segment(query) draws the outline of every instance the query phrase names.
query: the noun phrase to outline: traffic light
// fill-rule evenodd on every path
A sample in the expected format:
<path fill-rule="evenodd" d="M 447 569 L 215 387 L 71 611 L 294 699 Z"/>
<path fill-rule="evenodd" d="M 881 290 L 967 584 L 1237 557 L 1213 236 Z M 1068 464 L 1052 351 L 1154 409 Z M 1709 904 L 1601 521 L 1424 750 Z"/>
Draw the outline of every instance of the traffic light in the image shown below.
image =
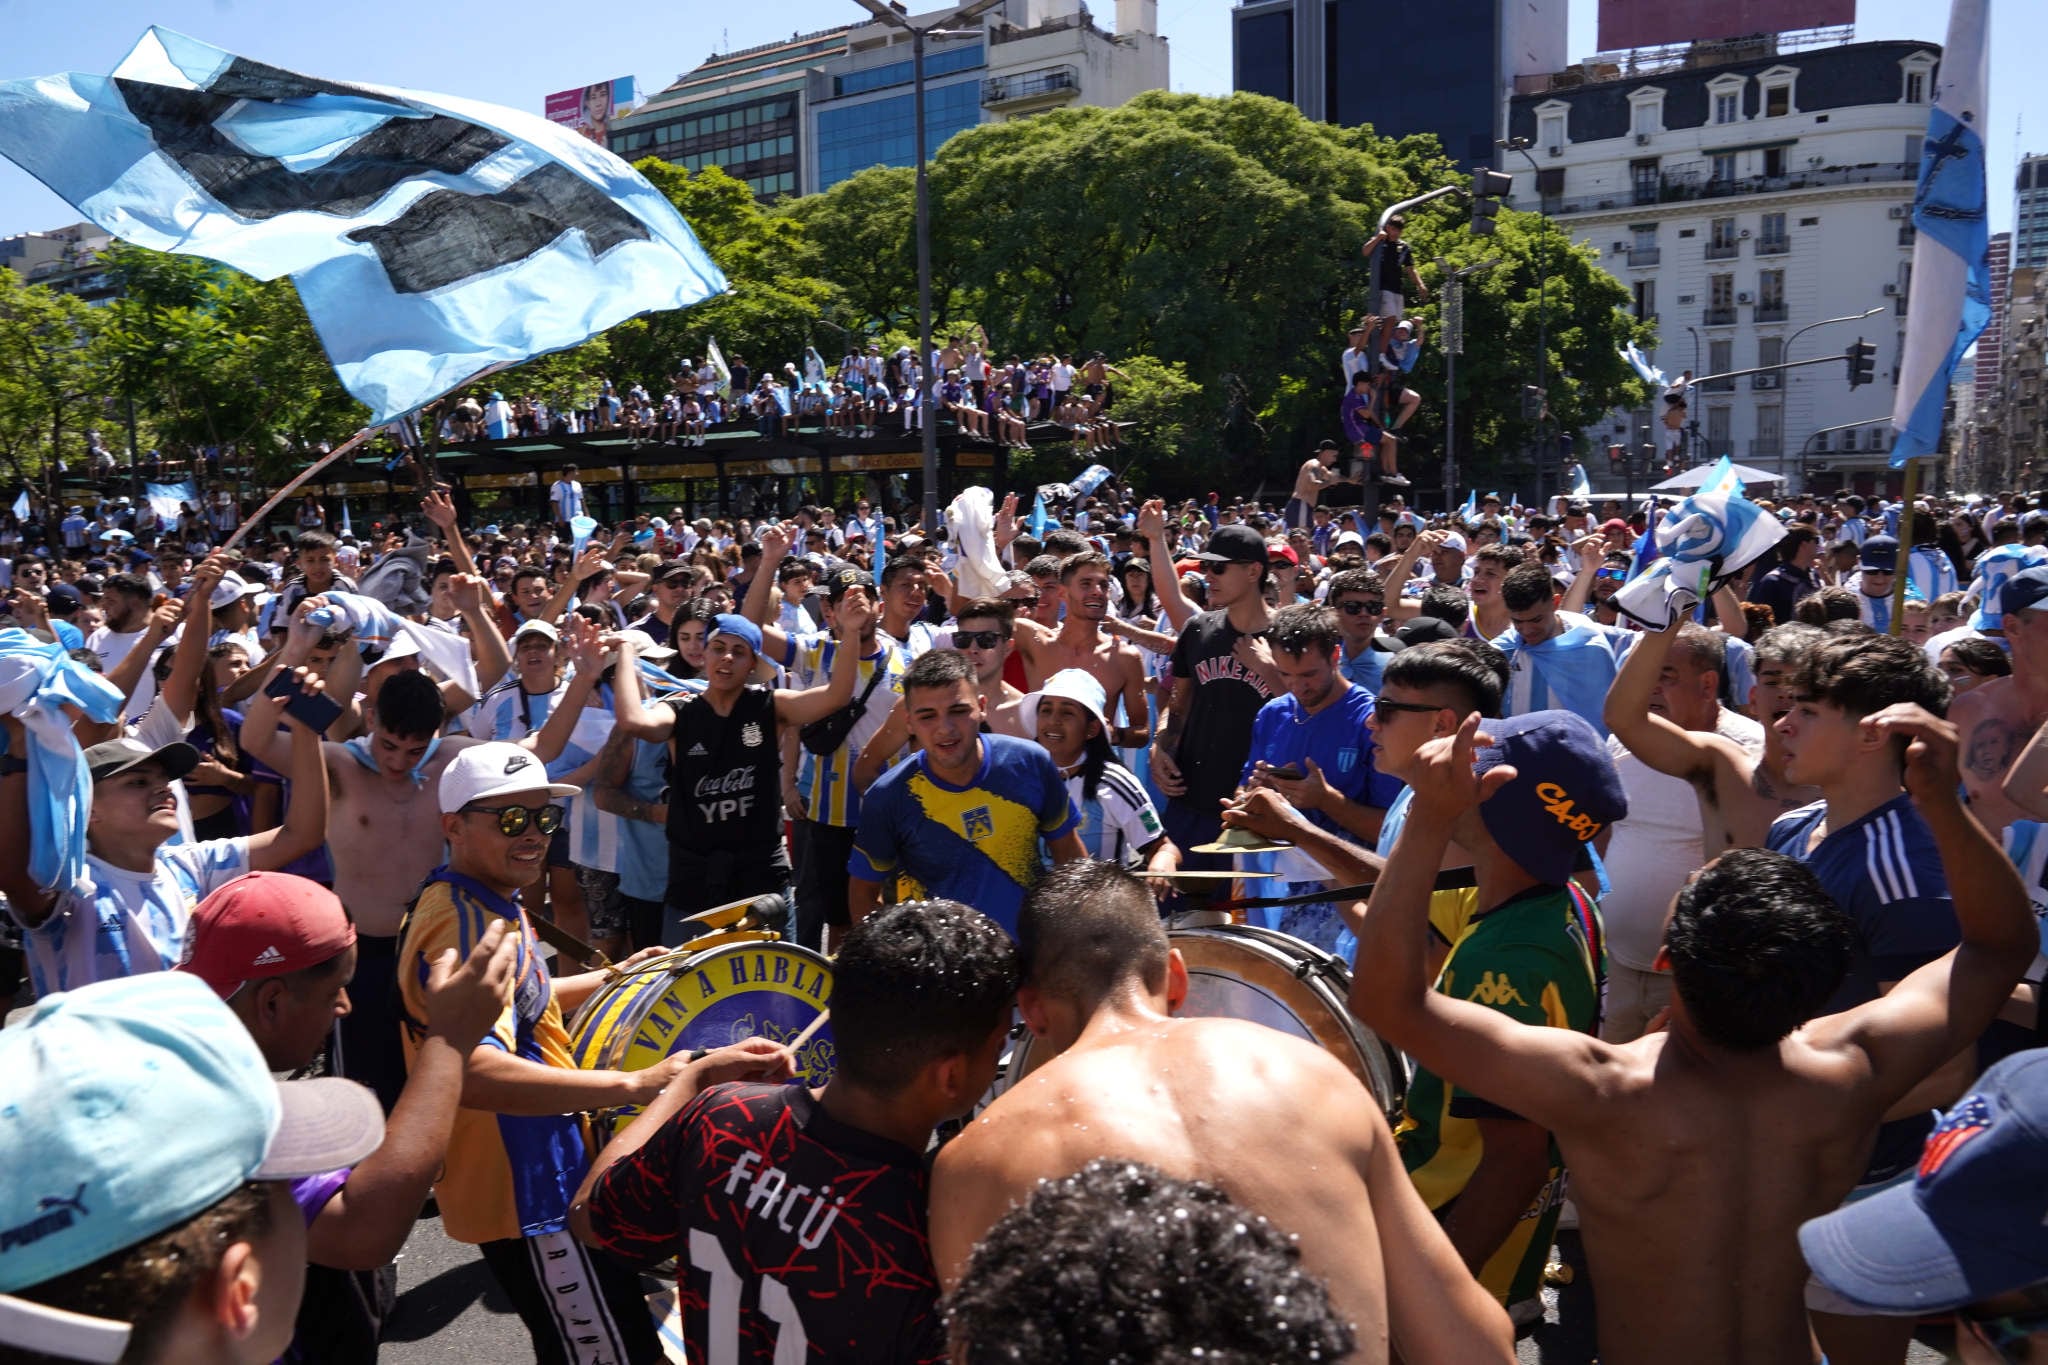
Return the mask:
<path fill-rule="evenodd" d="M 1495 218 L 1500 206 L 1500 200 L 1512 191 L 1512 177 L 1505 173 L 1492 170 L 1479 170 L 1473 174 L 1469 230 L 1473 236 L 1490 236 L 1495 232 Z"/>
<path fill-rule="evenodd" d="M 1849 387 L 1853 389 L 1874 382 L 1876 346 L 1860 338 L 1843 352 L 1847 363 Z"/>

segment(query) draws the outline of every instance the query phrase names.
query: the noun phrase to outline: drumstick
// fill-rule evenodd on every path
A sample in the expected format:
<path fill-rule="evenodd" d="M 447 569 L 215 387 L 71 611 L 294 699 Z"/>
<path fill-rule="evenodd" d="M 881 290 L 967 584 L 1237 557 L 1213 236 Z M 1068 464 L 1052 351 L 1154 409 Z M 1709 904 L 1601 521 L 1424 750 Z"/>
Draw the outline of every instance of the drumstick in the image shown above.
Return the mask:
<path fill-rule="evenodd" d="M 829 1020 L 829 1007 L 820 1012 L 788 1045 L 792 1052 L 799 1052 Z"/>

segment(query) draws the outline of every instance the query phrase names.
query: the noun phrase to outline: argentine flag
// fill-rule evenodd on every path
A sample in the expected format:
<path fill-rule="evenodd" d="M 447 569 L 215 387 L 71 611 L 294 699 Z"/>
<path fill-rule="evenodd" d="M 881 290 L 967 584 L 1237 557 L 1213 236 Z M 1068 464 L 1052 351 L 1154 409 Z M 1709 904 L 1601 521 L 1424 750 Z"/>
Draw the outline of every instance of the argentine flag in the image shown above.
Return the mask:
<path fill-rule="evenodd" d="M 1551 709 L 1569 710 L 1587 721 L 1604 740 L 1608 733 L 1603 717 L 1604 702 L 1632 639 L 1625 632 L 1601 625 L 1578 613 L 1558 612 L 1559 634 L 1535 645 L 1526 644 L 1513 627 L 1490 642 L 1507 657 L 1511 673 L 1502 708 L 1502 716 L 1518 716 Z"/>
<path fill-rule="evenodd" d="M 1991 312 L 1983 130 L 1987 128 L 1989 0 L 1952 0 L 1948 32 L 1923 151 L 1912 219 L 1918 231 L 1913 257 L 1907 326 L 1892 424 L 1895 434 L 1890 467 L 1901 468 L 1909 458 L 1932 455 L 1938 446 L 1950 378 L 1959 360 L 1988 324 Z"/>
<path fill-rule="evenodd" d="M 545 118 L 468 99 L 313 78 L 270 67 L 164 29 L 152 27 L 110 76 L 73 73 L 0 82 L 0 150 L 106 231 L 144 247 L 215 259 L 262 280 L 290 274 L 342 384 L 384 424 L 487 372 L 570 346 L 637 314 L 686 307 L 725 290 L 727 282 L 670 202 L 617 156 Z"/>

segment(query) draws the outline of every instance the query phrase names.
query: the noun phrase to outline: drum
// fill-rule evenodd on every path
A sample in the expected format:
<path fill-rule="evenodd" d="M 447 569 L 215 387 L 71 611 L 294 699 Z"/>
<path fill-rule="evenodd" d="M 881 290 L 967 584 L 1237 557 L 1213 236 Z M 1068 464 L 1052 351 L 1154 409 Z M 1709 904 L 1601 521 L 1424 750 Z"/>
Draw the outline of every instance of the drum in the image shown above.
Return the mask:
<path fill-rule="evenodd" d="M 725 1046 L 756 1035 L 778 1042 L 792 1041 L 828 1006 L 832 971 L 824 956 L 800 946 L 756 937 L 704 946 L 693 944 L 643 964 L 603 986 L 582 1005 L 568 1025 L 573 1059 L 581 1069 L 641 1070 L 674 1053 Z M 833 1073 L 834 1046 L 829 1022 L 808 1040 L 797 1056 L 798 1082 L 811 1087 L 823 1086 Z M 638 1110 L 628 1107 L 599 1114 L 601 1138 L 623 1126 Z"/>
<path fill-rule="evenodd" d="M 1343 1062 L 1391 1117 L 1400 1113 L 1408 1079 L 1405 1059 L 1366 1028 L 1347 1008 L 1351 974 L 1342 960 L 1290 935 L 1251 926 L 1235 925 L 1170 931 L 1169 938 L 1186 963 L 1191 988 L 1180 1014 L 1189 1017 L 1227 1017 L 1264 1024 L 1317 1045 Z"/>

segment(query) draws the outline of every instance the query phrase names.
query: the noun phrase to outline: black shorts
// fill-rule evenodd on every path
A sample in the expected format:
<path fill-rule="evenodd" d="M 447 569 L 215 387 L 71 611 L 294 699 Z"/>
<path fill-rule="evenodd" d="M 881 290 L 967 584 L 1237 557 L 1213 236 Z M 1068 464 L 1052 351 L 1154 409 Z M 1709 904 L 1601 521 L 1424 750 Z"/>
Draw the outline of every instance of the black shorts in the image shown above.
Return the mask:
<path fill-rule="evenodd" d="M 537 1365 L 654 1365 L 664 1359 L 640 1275 L 602 1251 L 581 1245 L 567 1231 L 482 1243 L 478 1251 L 531 1334 Z"/>

